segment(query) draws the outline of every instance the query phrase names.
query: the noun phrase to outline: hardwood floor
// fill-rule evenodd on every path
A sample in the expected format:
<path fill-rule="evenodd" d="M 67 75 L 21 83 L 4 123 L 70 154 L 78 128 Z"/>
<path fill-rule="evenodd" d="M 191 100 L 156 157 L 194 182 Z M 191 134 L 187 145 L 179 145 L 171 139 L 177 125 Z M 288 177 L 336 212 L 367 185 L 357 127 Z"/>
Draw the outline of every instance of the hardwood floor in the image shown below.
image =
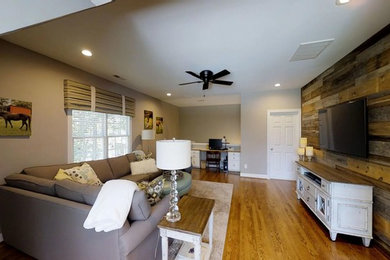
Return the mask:
<path fill-rule="evenodd" d="M 323 225 L 310 211 L 304 204 L 296 199 L 295 190 L 295 182 L 276 180 L 266 180 L 246 178 L 241 178 L 237 175 L 194 169 L 192 179 L 228 183 L 234 184 L 232 201 L 223 259 L 241 259 L 245 260 L 260 259 L 381 259 L 390 259 L 375 247 L 365 248 L 361 243 L 361 239 L 353 237 L 339 235 L 336 242 L 331 241 L 327 230 Z M 4 243 L 0 243 L 0 259 L 31 259 L 31 258 Z"/>
<path fill-rule="evenodd" d="M 266 180 L 247 178 L 241 178 L 236 175 L 200 170 L 193 170 L 193 179 L 209 181 L 230 183 L 234 184 L 232 201 L 223 259 L 354 259 L 387 259 L 389 258 L 375 247 L 366 248 L 361 244 L 361 238 L 339 235 L 336 242 L 330 241 L 328 231 L 303 203 L 297 200 L 295 193 L 295 182 L 278 180 Z"/>

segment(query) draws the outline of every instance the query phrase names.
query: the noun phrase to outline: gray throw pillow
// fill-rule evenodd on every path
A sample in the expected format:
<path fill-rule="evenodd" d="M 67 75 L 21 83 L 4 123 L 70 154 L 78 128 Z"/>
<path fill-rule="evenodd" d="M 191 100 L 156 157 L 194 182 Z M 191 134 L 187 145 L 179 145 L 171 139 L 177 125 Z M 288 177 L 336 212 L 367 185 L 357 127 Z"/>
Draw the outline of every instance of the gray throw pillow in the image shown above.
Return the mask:
<path fill-rule="evenodd" d="M 89 205 L 93 205 L 100 191 L 102 186 L 91 185 L 78 183 L 70 180 L 57 180 L 55 183 L 55 191 L 58 197 Z"/>
<path fill-rule="evenodd" d="M 136 191 L 134 194 L 132 203 L 128 218 L 130 222 L 131 221 L 145 220 L 148 219 L 151 214 L 151 207 L 146 196 L 145 192 L 141 191 Z"/>
<path fill-rule="evenodd" d="M 5 178 L 5 181 L 9 186 L 31 191 L 35 192 L 49 195 L 53 196 L 55 195 L 55 191 L 54 187 L 55 181 L 42 178 L 28 175 L 24 174 L 11 174 Z"/>

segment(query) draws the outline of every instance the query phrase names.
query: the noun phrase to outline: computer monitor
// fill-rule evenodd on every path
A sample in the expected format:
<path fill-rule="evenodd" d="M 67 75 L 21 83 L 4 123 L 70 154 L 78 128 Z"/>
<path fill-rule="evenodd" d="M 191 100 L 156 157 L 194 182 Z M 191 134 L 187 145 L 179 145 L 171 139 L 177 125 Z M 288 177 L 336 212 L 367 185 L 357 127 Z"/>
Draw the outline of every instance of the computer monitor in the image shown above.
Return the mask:
<path fill-rule="evenodd" d="M 212 150 L 221 150 L 222 148 L 222 139 L 209 139 L 209 149 Z"/>

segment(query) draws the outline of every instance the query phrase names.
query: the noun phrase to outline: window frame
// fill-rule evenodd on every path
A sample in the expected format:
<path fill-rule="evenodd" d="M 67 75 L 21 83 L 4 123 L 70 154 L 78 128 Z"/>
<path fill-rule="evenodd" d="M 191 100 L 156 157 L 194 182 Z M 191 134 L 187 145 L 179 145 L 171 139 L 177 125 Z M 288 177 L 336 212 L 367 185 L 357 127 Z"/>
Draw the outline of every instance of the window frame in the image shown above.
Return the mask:
<path fill-rule="evenodd" d="M 67 142 L 67 163 L 74 163 L 74 154 L 73 147 L 74 145 L 72 131 L 72 111 L 71 113 L 67 113 L 67 137 L 68 135 Z M 104 113 L 102 114 L 106 114 L 106 122 L 105 126 L 106 126 L 105 132 L 106 134 L 104 137 L 104 145 L 105 147 L 104 152 L 104 156 L 103 160 L 108 158 L 108 138 L 111 137 L 127 137 L 125 136 L 108 136 L 108 130 L 107 117 L 108 113 Z M 128 137 L 128 152 L 130 153 L 132 150 L 132 118 L 133 117 L 129 116 L 128 125 L 129 134 Z M 88 112 L 93 112 L 100 113 L 102 112 L 90 111 Z M 94 138 L 98 138 L 96 137 L 91 137 Z"/>

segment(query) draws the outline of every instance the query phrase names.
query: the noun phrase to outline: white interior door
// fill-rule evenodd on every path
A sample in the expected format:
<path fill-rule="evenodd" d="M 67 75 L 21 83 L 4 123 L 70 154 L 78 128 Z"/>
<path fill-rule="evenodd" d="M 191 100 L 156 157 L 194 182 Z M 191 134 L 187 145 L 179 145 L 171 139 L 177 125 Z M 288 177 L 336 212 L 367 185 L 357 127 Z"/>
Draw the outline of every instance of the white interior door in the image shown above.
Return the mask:
<path fill-rule="evenodd" d="M 268 168 L 268 177 L 276 179 L 295 180 L 295 162 L 298 158 L 296 151 L 299 145 L 300 129 L 300 110 L 285 110 L 275 111 L 277 110 L 268 111 L 267 124 L 268 122 L 267 131 L 267 146 L 268 150 L 267 154 Z"/>

